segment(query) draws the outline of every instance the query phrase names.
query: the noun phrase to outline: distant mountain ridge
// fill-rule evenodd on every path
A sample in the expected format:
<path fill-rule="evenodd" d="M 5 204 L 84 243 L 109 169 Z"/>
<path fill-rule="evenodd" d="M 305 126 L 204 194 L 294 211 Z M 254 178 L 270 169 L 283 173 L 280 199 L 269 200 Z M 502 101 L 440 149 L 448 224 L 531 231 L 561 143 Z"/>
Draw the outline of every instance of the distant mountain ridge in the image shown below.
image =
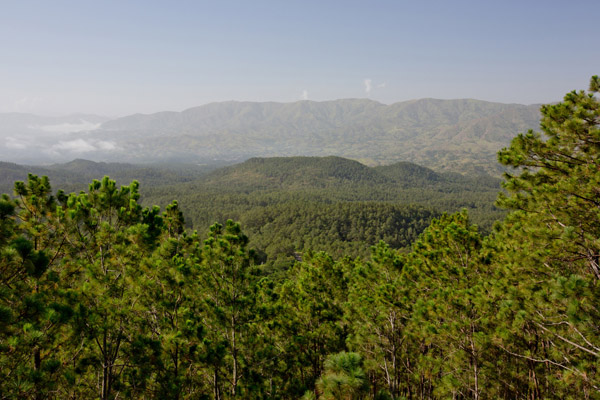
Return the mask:
<path fill-rule="evenodd" d="M 169 161 L 198 162 L 214 159 L 241 161 L 252 157 L 323 156 L 331 155 L 354 159 L 369 165 L 383 165 L 401 161 L 409 161 L 441 171 L 454 171 L 462 173 L 499 172 L 495 153 L 510 142 L 517 133 L 537 128 L 539 124 L 539 106 L 495 103 L 468 99 L 452 100 L 421 99 L 387 105 L 368 99 L 345 99 L 324 102 L 300 101 L 289 103 L 232 101 L 219 103 L 212 103 L 178 112 L 161 112 L 148 115 L 137 114 L 102 122 L 96 129 L 62 136 L 57 144 L 47 144 L 38 151 L 48 159 L 63 160 L 79 157 L 98 161 L 141 162 Z M 21 159 L 10 158 L 12 151 L 3 151 L 0 142 L 0 158 L 23 163 Z M 15 147 L 22 145 L 14 141 L 7 143 Z"/>
<path fill-rule="evenodd" d="M 324 102 L 302 101 L 291 103 L 267 103 L 235 102 L 213 103 L 179 112 L 164 112 L 148 115 L 139 114 L 109 121 L 101 125 L 96 134 L 108 139 L 128 138 L 129 143 L 138 145 L 127 147 L 132 157 L 142 159 L 146 157 L 191 159 L 217 157 L 243 160 L 252 157 L 295 156 L 319 156 L 334 155 L 358 160 L 371 165 L 408 161 L 439 170 L 452 170 L 462 172 L 498 172 L 494 156 L 497 151 L 508 144 L 517 133 L 539 126 L 539 106 L 494 103 L 476 100 L 446 100 L 424 99 L 385 105 L 368 99 L 347 99 Z"/>

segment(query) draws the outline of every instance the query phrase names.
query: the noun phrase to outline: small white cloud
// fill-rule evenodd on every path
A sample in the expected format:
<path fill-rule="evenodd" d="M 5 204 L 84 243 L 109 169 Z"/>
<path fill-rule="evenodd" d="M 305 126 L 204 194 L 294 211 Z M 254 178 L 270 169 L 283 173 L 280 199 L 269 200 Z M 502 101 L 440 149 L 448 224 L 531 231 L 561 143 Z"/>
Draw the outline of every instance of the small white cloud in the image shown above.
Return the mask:
<path fill-rule="evenodd" d="M 308 100 L 308 92 L 305 88 L 302 92 L 302 99 L 304 100 Z"/>
<path fill-rule="evenodd" d="M 370 79 L 366 79 L 364 80 L 365 92 L 367 96 L 369 96 L 372 88 L 372 80 Z"/>
<path fill-rule="evenodd" d="M 387 83 L 385 82 L 381 83 L 377 83 L 373 82 L 373 80 L 369 78 L 365 78 L 363 82 L 365 90 L 366 96 L 369 97 L 374 88 L 375 89 L 381 89 L 386 87 Z"/>

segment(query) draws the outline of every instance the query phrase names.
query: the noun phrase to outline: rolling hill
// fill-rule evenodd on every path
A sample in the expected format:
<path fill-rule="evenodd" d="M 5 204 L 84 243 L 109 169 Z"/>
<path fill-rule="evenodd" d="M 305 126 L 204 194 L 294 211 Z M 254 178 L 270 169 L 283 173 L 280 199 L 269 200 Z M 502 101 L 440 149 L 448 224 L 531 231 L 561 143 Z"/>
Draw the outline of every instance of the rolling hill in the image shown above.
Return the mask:
<path fill-rule="evenodd" d="M 220 168 L 192 165 L 142 165 L 96 162 L 79 159 L 64 164 L 36 167 L 0 162 L 0 191 L 10 193 L 14 180 L 25 180 L 28 172 L 40 175 L 48 175 L 53 188 L 76 192 L 86 189 L 91 180 L 107 175 L 124 185 L 135 179 L 140 181 L 141 202 L 146 206 L 158 205 L 163 208 L 176 199 L 186 216 L 186 227 L 203 232 L 216 221 L 222 223 L 229 219 L 240 221 L 252 239 L 252 244 L 270 260 L 286 259 L 285 264 L 293 260 L 294 252 L 309 249 L 356 256 L 368 254 L 368 247 L 383 239 L 396 248 L 406 247 L 427 226 L 432 218 L 445 211 L 453 212 L 467 207 L 474 222 L 480 225 L 484 232 L 489 232 L 491 225 L 504 214 L 492 205 L 500 188 L 499 179 L 484 175 L 469 176 L 448 172 L 438 172 L 409 162 L 400 162 L 385 166 L 369 167 L 357 161 L 334 156 L 322 157 L 289 157 L 253 158 L 241 163 Z"/>

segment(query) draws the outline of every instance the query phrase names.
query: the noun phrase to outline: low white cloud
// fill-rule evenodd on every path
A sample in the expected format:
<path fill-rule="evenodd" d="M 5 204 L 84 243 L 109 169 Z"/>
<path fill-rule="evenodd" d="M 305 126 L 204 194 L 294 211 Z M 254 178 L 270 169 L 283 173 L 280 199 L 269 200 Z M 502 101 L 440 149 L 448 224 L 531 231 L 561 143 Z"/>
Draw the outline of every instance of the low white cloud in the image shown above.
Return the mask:
<path fill-rule="evenodd" d="M 31 143 L 28 139 L 16 137 L 6 137 L 5 146 L 6 148 L 11 149 L 25 149 L 29 147 L 30 147 Z"/>
<path fill-rule="evenodd" d="M 372 89 L 372 80 L 368 78 L 364 80 L 365 92 L 367 96 L 369 96 Z"/>
<path fill-rule="evenodd" d="M 308 100 L 308 92 L 305 88 L 302 92 L 302 100 Z"/>
<path fill-rule="evenodd" d="M 73 140 L 65 141 L 60 141 L 56 144 L 51 147 L 48 152 L 52 154 L 55 154 L 63 152 L 80 153 L 85 153 L 97 151 L 108 151 L 117 149 L 116 143 L 109 141 L 93 141 L 81 139 L 77 139 Z"/>
<path fill-rule="evenodd" d="M 19 99 L 13 102 L 13 108 L 15 112 L 31 112 L 36 110 L 41 103 L 43 103 L 43 98 L 39 97 L 30 97 L 26 96 Z"/>
<path fill-rule="evenodd" d="M 42 130 L 47 132 L 58 133 L 72 133 L 77 132 L 88 131 L 96 129 L 100 127 L 101 123 L 95 123 L 83 120 L 78 123 L 65 123 L 52 125 L 40 126 L 32 126 L 29 128 Z"/>
<path fill-rule="evenodd" d="M 388 83 L 383 82 L 385 83 L 381 83 L 377 85 L 377 88 L 385 88 L 387 84 Z"/>
<path fill-rule="evenodd" d="M 98 149 L 94 145 L 83 139 L 75 139 L 77 140 L 64 141 L 60 141 L 56 144 L 52 146 L 52 150 L 59 151 L 65 151 L 77 153 L 81 153 L 90 152 Z"/>
<path fill-rule="evenodd" d="M 98 141 L 98 142 L 94 144 L 96 145 L 98 149 L 103 150 L 115 150 L 117 147 L 115 143 L 110 141 Z"/>

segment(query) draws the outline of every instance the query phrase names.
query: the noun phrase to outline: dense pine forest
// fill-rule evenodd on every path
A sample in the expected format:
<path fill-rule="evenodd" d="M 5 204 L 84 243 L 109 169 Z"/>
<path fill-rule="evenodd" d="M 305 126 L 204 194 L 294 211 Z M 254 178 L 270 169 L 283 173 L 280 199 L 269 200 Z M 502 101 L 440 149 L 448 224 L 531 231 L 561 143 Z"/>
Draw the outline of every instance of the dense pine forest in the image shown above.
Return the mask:
<path fill-rule="evenodd" d="M 146 189 L 136 181 L 121 186 L 106 176 L 78 192 L 54 191 L 48 177 L 30 174 L 27 180 L 14 183 L 14 195 L 3 195 L 0 201 L 0 398 L 7 399 L 386 399 L 593 399 L 600 397 L 599 355 L 600 200 L 600 78 L 594 76 L 587 91 L 569 92 L 561 103 L 542 106 L 540 130 L 518 135 L 497 157 L 507 169 L 496 210 L 485 197 L 499 191 L 496 180 L 435 173 L 408 163 L 372 168 L 340 158 L 276 160 L 253 159 L 241 166 L 233 166 Z M 310 173 L 294 176 L 302 164 L 320 166 Z M 190 205 L 204 203 L 195 213 Z M 439 210 L 466 209 L 448 214 Z M 432 196 L 438 203 L 425 204 Z"/>
<path fill-rule="evenodd" d="M 135 177 L 142 187 L 140 203 L 143 207 L 157 205 L 164 208 L 175 199 L 185 216 L 185 229 L 197 230 L 202 238 L 214 222 L 225 224 L 228 218 L 240 222 L 250 239 L 249 245 L 261 255 L 259 259 L 270 267 L 287 269 L 296 259 L 296 254 L 308 250 L 325 251 L 334 256 L 367 257 L 371 246 L 383 240 L 395 249 L 407 248 L 429 224 L 433 218 L 444 212 L 454 212 L 467 209 L 472 220 L 486 234 L 490 232 L 494 222 L 505 216 L 505 211 L 494 205 L 501 180 L 487 175 L 465 176 L 455 173 L 439 173 L 412 163 L 401 162 L 385 166 L 369 167 L 353 160 L 331 157 L 287 157 L 253 158 L 243 163 L 225 167 L 172 164 L 146 166 L 126 164 L 103 163 L 81 160 L 41 167 L 27 166 L 5 163 L 0 166 L 0 192 L 11 192 L 15 181 L 27 179 L 28 171 L 40 176 L 48 176 L 54 187 L 77 192 L 86 188 L 94 177 L 109 175 L 119 184 L 129 184 Z"/>

